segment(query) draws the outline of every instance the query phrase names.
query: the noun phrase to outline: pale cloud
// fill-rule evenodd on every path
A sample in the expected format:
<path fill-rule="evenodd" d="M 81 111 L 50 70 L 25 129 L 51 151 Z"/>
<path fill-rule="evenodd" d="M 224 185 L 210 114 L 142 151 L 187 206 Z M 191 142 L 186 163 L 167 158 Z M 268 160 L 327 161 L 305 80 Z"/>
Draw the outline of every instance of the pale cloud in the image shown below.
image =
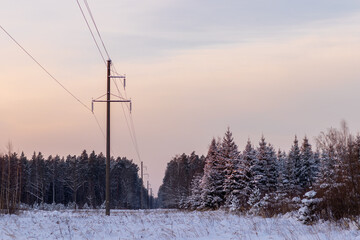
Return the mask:
<path fill-rule="evenodd" d="M 137 111 L 140 128 L 139 132 L 143 132 L 148 141 L 158 141 L 159 146 L 168 149 L 168 153 L 162 152 L 155 153 L 155 159 L 164 159 L 163 165 L 176 153 L 189 152 L 195 149 L 201 153 L 206 153 L 206 147 L 212 136 L 222 135 L 228 125 L 230 126 L 240 147 L 244 146 L 249 136 L 256 145 L 262 133 L 277 147 L 288 150 L 296 133 L 301 138 L 306 134 L 311 138 L 329 126 L 337 126 L 342 119 L 346 119 L 355 131 L 360 128 L 359 122 L 360 118 L 356 110 L 356 103 L 360 100 L 358 96 L 360 70 L 357 65 L 360 60 L 360 38 L 358 32 L 360 22 L 357 17 L 337 19 L 336 23 L 317 24 L 313 27 L 304 26 L 307 30 L 296 36 L 284 37 L 280 39 L 259 39 L 253 42 L 193 50 L 174 52 L 172 57 L 144 64 L 121 63 L 133 79 L 131 93 L 136 93 Z M 150 138 L 160 135 L 162 140 Z"/>

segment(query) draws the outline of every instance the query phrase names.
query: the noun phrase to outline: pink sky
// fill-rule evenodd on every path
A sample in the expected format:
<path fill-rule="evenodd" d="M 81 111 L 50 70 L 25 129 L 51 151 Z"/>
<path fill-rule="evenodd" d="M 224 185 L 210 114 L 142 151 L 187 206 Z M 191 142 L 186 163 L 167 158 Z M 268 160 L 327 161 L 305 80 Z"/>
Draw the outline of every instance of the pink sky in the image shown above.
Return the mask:
<path fill-rule="evenodd" d="M 197 12 L 188 6 L 189 1 L 155 1 L 151 4 L 128 1 L 119 2 L 108 0 L 103 3 L 89 1 L 110 53 L 118 71 L 127 75 L 127 95 L 133 99 L 133 115 L 141 157 L 147 168 L 155 193 L 161 183 L 167 162 L 177 154 L 195 152 L 205 154 L 212 137 L 222 136 L 229 125 L 241 150 L 250 138 L 256 146 L 262 134 L 277 148 L 288 150 L 296 133 L 301 139 L 306 135 L 311 139 L 327 128 L 338 125 L 344 118 L 354 133 L 360 130 L 360 116 L 356 105 L 359 101 L 360 78 L 360 18 L 357 3 L 353 1 L 345 1 L 342 8 L 331 2 L 325 12 L 320 6 L 293 6 L 280 1 L 277 5 L 285 7 L 281 11 L 277 8 L 259 9 L 250 1 L 240 1 L 245 4 L 240 6 L 234 1 L 229 1 L 226 6 L 217 11 L 217 4 L 211 0 L 203 9 L 196 3 Z M 5 34 L 0 33 L 0 143 L 4 152 L 8 140 L 12 141 L 16 151 L 24 151 L 29 156 L 35 151 L 40 151 L 47 155 L 80 154 L 83 149 L 105 152 L 105 142 L 91 114 L 72 98 L 23 53 Z M 75 3 L 50 3 L 42 0 L 30 3 L 21 0 L 22 4 L 7 3 L 0 9 L 0 23 L 58 79 L 79 98 L 90 106 L 91 100 L 105 93 L 106 69 L 100 58 L 80 13 Z M 126 156 L 139 164 L 120 105 L 112 104 L 112 150 L 116 156 Z M 98 103 L 94 110 L 105 130 L 105 107 Z M 232 7 L 242 12 L 247 8 L 250 12 L 248 17 L 231 12 Z M 216 12 L 218 21 L 212 20 Z M 298 14 L 286 14 L 292 11 Z"/>

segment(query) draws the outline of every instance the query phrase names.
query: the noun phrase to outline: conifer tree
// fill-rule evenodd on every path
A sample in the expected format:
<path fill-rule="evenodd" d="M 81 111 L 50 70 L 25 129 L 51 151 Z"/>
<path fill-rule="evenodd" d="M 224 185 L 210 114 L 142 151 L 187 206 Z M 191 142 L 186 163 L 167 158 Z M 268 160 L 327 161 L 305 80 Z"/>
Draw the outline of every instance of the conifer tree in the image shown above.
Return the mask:
<path fill-rule="evenodd" d="M 313 163 L 311 167 L 311 182 L 312 184 L 316 183 L 319 176 L 320 168 L 321 165 L 320 160 L 320 155 L 319 150 L 317 150 L 314 152 L 313 159 Z"/>
<path fill-rule="evenodd" d="M 210 145 L 208 153 L 205 162 L 204 170 L 204 174 L 201 183 L 202 193 L 201 195 L 202 203 L 200 208 L 205 209 L 217 209 L 223 204 L 224 200 L 224 196 L 225 196 L 223 187 L 225 174 L 224 175 L 225 164 L 219 156 L 219 149 L 220 147 L 218 143 L 213 139 Z"/>
<path fill-rule="evenodd" d="M 277 159 L 278 177 L 278 187 L 277 191 L 280 193 L 284 193 L 287 188 L 289 187 L 289 183 L 288 178 L 289 180 L 288 172 L 286 166 L 286 153 L 282 151 L 279 148 L 277 155 Z"/>
<path fill-rule="evenodd" d="M 256 157 L 257 153 L 252 144 L 249 138 L 248 140 L 245 149 L 242 154 L 242 158 L 243 164 L 248 166 L 247 180 L 248 178 L 248 184 L 251 189 L 253 187 L 252 183 L 254 182 L 253 179 L 253 169 L 257 162 L 257 158 Z"/>
<path fill-rule="evenodd" d="M 267 191 L 270 192 L 274 192 L 277 190 L 278 180 L 278 175 L 277 160 L 275 151 L 273 147 L 269 144 L 266 148 L 266 169 L 267 187 Z"/>
<path fill-rule="evenodd" d="M 301 166 L 300 157 L 300 149 L 298 143 L 297 137 L 296 135 L 294 141 L 288 156 L 288 165 L 290 185 L 291 189 L 289 189 L 290 193 L 290 194 L 299 195 L 301 190 L 300 183 Z"/>
<path fill-rule="evenodd" d="M 251 167 L 251 171 L 253 178 L 252 177 L 253 183 L 253 187 L 257 187 L 260 191 L 261 194 L 268 192 L 268 185 L 267 164 L 267 159 L 268 155 L 267 150 L 267 142 L 266 144 L 265 139 L 262 135 L 261 141 L 259 142 L 259 146 L 257 150 L 257 154 L 255 159 L 253 159 L 253 162 Z"/>
<path fill-rule="evenodd" d="M 196 174 L 192 180 L 191 185 L 191 193 L 189 197 L 187 198 L 185 208 L 189 208 L 188 209 L 194 210 L 200 207 L 202 202 L 201 203 L 201 198 L 202 190 L 200 186 L 201 184 L 202 176 L 203 178 L 202 174 Z"/>
<path fill-rule="evenodd" d="M 300 151 L 300 166 L 301 164 L 299 175 L 299 185 L 300 187 L 303 191 L 310 187 L 313 184 L 312 179 L 313 179 L 312 175 L 313 173 L 311 172 L 313 168 L 314 162 L 313 152 L 312 151 L 311 146 L 307 138 L 308 137 L 305 137 L 302 144 Z"/>
<path fill-rule="evenodd" d="M 244 187 L 240 182 L 243 174 L 239 168 L 240 152 L 239 154 L 238 148 L 233 139 L 232 134 L 228 128 L 222 141 L 219 157 L 220 157 L 221 161 L 225 163 L 225 177 L 223 186 L 225 194 L 225 204 L 228 208 L 232 202 L 236 200 L 239 204 L 238 198 L 241 191 Z"/>

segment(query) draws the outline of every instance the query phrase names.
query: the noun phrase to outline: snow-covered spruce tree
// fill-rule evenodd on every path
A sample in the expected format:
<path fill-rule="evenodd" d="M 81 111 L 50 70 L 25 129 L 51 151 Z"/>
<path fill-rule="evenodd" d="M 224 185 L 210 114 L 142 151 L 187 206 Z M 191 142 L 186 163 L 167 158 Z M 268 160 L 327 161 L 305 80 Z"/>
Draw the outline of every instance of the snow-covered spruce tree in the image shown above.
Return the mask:
<path fill-rule="evenodd" d="M 202 174 L 198 174 L 196 175 L 195 175 L 191 183 L 191 192 L 190 196 L 188 196 L 185 202 L 184 207 L 186 209 L 194 210 L 198 209 L 201 205 L 201 198 L 202 190 L 200 184 L 201 186 L 201 181 L 203 176 Z"/>
<path fill-rule="evenodd" d="M 225 198 L 227 198 L 231 193 L 234 188 L 234 184 L 236 184 L 236 179 L 234 179 L 234 173 L 236 170 L 239 159 L 239 153 L 238 148 L 233 139 L 232 134 L 229 128 L 228 128 L 222 141 L 221 145 L 221 149 L 219 149 L 219 157 L 221 161 L 225 163 L 225 167 L 224 169 L 225 173 L 225 177 L 223 186 L 225 193 Z"/>
<path fill-rule="evenodd" d="M 259 159 L 265 159 L 265 180 L 266 178 L 265 187 L 266 187 L 261 194 L 261 200 L 258 202 L 259 214 L 263 216 L 270 217 L 276 214 L 280 213 L 280 209 L 281 205 L 278 201 L 278 196 L 276 191 L 278 187 L 278 168 L 276 160 L 276 155 L 272 145 L 268 144 L 265 148 L 265 156 L 259 155 Z M 261 145 L 265 142 L 263 138 L 258 152 L 261 153 Z"/>
<path fill-rule="evenodd" d="M 288 194 L 288 189 L 290 188 L 289 175 L 287 167 L 287 157 L 285 152 L 279 149 L 277 155 L 278 180 L 278 182 L 275 199 L 276 197 L 276 208 L 278 212 L 276 213 L 283 213 L 283 214 L 289 211 L 290 211 L 290 200 Z"/>
<path fill-rule="evenodd" d="M 238 170 L 241 174 L 240 183 L 242 187 L 242 189 L 239 193 L 238 199 L 239 197 L 239 199 L 238 203 L 240 207 L 240 210 L 246 210 L 250 208 L 251 207 L 248 202 L 250 195 L 255 187 L 252 173 L 253 167 L 257 162 L 257 153 L 252 144 L 249 138 L 246 145 L 246 146 L 241 156 L 238 167 L 239 170 Z M 258 187 L 257 190 L 259 190 Z"/>
<path fill-rule="evenodd" d="M 318 187 L 324 191 L 325 195 L 335 183 L 335 150 L 334 148 L 331 144 L 328 149 L 329 150 L 322 150 L 321 159 L 320 158 L 321 164 L 318 181 L 317 183 Z"/>
<path fill-rule="evenodd" d="M 277 159 L 278 177 L 278 185 L 277 192 L 282 193 L 283 193 L 286 191 L 284 190 L 288 188 L 289 181 L 288 183 L 288 174 L 286 166 L 286 157 L 287 159 L 286 153 L 282 151 L 279 148 L 277 155 Z"/>
<path fill-rule="evenodd" d="M 240 161 L 237 166 L 232 173 L 227 179 L 228 184 L 230 185 L 232 190 L 231 191 L 227 196 L 226 201 L 226 207 L 230 209 L 232 211 L 244 211 L 248 208 L 247 203 L 248 198 L 251 190 L 250 189 L 250 181 L 248 175 L 249 168 L 246 164 L 241 158 Z"/>
<path fill-rule="evenodd" d="M 269 144 L 266 149 L 266 168 L 267 182 L 267 186 L 268 192 L 272 193 L 276 192 L 278 185 L 278 176 L 277 159 L 275 151 L 272 145 Z"/>
<path fill-rule="evenodd" d="M 225 176 L 225 162 L 219 156 L 219 151 L 220 147 L 218 142 L 213 139 L 210 145 L 208 153 L 205 162 L 204 170 L 204 174 L 200 185 L 202 190 L 201 199 L 201 205 L 198 209 L 210 209 L 214 210 L 219 208 L 224 202 L 224 198 L 225 194 L 223 187 Z"/>
<path fill-rule="evenodd" d="M 225 163 L 225 178 L 224 182 L 225 200 L 225 207 L 230 209 L 233 211 L 243 209 L 246 202 L 246 198 L 248 183 L 247 182 L 248 167 L 241 157 L 237 145 L 233 142 L 232 134 L 229 129 L 228 129 L 224 136 L 220 153 L 220 157 Z"/>
<path fill-rule="evenodd" d="M 298 143 L 297 136 L 295 136 L 294 142 L 288 155 L 288 163 L 287 165 L 289 177 L 289 188 L 290 186 L 288 193 L 292 196 L 299 196 L 301 189 L 299 182 L 300 182 L 301 165 L 300 158 L 300 149 Z"/>
<path fill-rule="evenodd" d="M 317 150 L 314 152 L 313 159 L 313 163 L 311 167 L 311 181 L 312 185 L 318 181 L 319 174 L 320 170 L 321 163 L 320 162 L 320 154 L 319 150 Z"/>
<path fill-rule="evenodd" d="M 253 187 L 257 186 L 262 194 L 276 191 L 277 187 L 277 178 L 278 176 L 276 160 L 276 155 L 274 150 L 272 146 L 267 144 L 264 137 L 262 137 L 258 148 L 256 158 L 254 159 L 250 170 L 253 177 L 252 182 Z"/>
<path fill-rule="evenodd" d="M 251 190 L 251 181 L 250 166 L 250 162 L 243 156 L 240 157 L 236 170 L 234 172 L 234 179 L 236 179 L 237 183 L 232 193 L 233 198 L 231 202 L 231 206 L 232 210 L 238 210 L 243 211 L 248 209 L 248 205 L 247 203 Z"/>
<path fill-rule="evenodd" d="M 254 158 L 250 169 L 252 176 L 252 184 L 253 190 L 256 186 L 259 189 L 261 194 L 267 193 L 268 189 L 267 183 L 268 185 L 267 171 L 266 166 L 267 168 L 267 145 L 265 141 L 265 139 L 262 135 L 261 141 L 259 142 L 259 146 L 257 150 L 256 158 Z"/>
<path fill-rule="evenodd" d="M 301 206 L 299 210 L 298 211 L 298 219 L 303 223 L 309 225 L 311 224 L 319 218 L 316 214 L 318 205 L 321 201 L 321 199 L 315 198 L 316 194 L 318 194 L 314 191 L 312 190 L 310 191 L 305 193 L 303 198 L 301 202 Z"/>
<path fill-rule="evenodd" d="M 302 144 L 300 151 L 300 162 L 301 166 L 299 174 L 299 185 L 302 191 L 306 190 L 307 189 L 313 184 L 312 179 L 313 181 L 313 173 L 310 171 L 313 169 L 314 161 L 313 153 L 311 147 L 311 146 L 307 138 L 308 137 L 305 137 Z"/>
<path fill-rule="evenodd" d="M 247 202 L 249 206 L 249 213 L 253 215 L 258 215 L 260 212 L 260 205 L 261 195 L 260 190 L 256 185 L 251 191 L 250 195 L 249 196 L 248 202 Z"/>

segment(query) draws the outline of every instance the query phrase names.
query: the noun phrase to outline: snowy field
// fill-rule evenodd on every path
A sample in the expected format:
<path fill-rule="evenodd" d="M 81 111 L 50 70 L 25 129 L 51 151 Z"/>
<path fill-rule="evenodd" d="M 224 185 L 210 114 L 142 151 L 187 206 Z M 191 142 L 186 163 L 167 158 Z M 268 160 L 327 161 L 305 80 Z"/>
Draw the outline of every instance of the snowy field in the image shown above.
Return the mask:
<path fill-rule="evenodd" d="M 128 239 L 207 239 L 289 239 L 293 240 L 300 239 L 307 239 L 316 240 L 321 239 L 360 240 L 360 232 L 354 224 L 340 226 L 333 223 L 323 222 L 310 227 L 302 224 L 292 217 L 284 217 L 267 219 L 259 217 L 247 217 L 230 214 L 221 211 L 213 212 L 185 212 L 169 210 L 113 211 L 111 217 L 106 217 L 103 211 L 52 211 L 44 211 L 34 210 L 22 212 L 18 215 L 0 215 L 0 239 L 70 239 L 74 240 L 81 239 L 119 239 L 123 240 Z"/>

